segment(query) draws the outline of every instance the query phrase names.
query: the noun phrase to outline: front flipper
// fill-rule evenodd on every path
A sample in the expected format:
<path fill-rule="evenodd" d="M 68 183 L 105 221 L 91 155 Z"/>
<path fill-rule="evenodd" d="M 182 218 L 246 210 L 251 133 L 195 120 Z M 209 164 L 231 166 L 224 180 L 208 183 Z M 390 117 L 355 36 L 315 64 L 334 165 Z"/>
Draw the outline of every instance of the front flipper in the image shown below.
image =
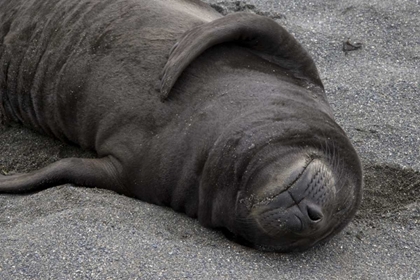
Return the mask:
<path fill-rule="evenodd" d="M 297 42 L 295 38 L 273 20 L 265 17 L 247 13 L 235 13 L 201 25 L 185 33 L 181 39 L 177 42 L 171 50 L 169 58 L 163 70 L 162 75 L 160 91 L 161 100 L 164 101 L 168 96 L 171 89 L 180 75 L 191 62 L 207 49 L 215 45 L 227 42 L 236 42 L 257 51 L 263 58 L 292 72 L 296 78 L 305 79 L 314 85 L 323 89 L 322 83 L 315 65 L 311 57 L 301 45 Z"/>
<path fill-rule="evenodd" d="M 111 157 L 105 157 L 98 159 L 92 159 L 70 158 L 60 160 L 39 170 L 24 174 L 19 174 L 7 176 L 0 175 L 0 193 L 23 193 L 37 191 L 62 184 L 69 183 L 82 186 L 90 187 L 94 187 L 112 190 L 120 193 L 127 194 L 119 180 L 120 171 L 119 163 Z"/>

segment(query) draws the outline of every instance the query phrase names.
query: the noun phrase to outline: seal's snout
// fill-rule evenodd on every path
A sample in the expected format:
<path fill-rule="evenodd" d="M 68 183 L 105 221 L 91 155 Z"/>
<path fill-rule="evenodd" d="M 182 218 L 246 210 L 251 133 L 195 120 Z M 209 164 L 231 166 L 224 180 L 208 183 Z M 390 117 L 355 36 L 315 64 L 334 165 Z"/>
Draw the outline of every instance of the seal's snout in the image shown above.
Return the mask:
<path fill-rule="evenodd" d="M 261 188 L 254 203 L 251 208 L 251 216 L 258 226 L 260 232 L 257 243 L 272 243 L 266 245 L 274 245 L 278 242 L 280 244 L 284 242 L 291 244 L 295 242 L 303 246 L 325 237 L 331 230 L 332 211 L 336 194 L 336 187 L 334 173 L 328 163 L 321 158 L 311 158 L 311 159 L 296 156 L 288 168 L 283 168 L 281 173 L 276 175 L 266 182 L 265 186 Z M 268 168 L 272 172 L 272 168 Z"/>
<path fill-rule="evenodd" d="M 287 209 L 277 208 L 277 211 L 284 211 L 285 220 L 292 219 L 289 217 L 295 215 L 302 225 L 299 231 L 293 229 L 297 227 L 290 227 L 289 230 L 302 235 L 310 235 L 317 231 L 320 231 L 327 226 L 331 207 L 334 202 L 336 193 L 335 184 L 335 180 L 332 172 L 329 167 L 324 164 L 322 160 L 314 159 L 306 166 L 301 174 L 291 186 L 286 191 L 290 196 L 294 203 Z M 296 211 L 292 210 L 296 207 Z"/>

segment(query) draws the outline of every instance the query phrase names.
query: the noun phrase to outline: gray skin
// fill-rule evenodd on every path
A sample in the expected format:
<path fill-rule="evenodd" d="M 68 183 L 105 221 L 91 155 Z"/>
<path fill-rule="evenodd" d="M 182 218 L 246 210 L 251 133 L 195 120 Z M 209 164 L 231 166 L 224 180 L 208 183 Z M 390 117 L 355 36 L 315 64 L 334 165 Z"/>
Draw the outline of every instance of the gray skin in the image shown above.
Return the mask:
<path fill-rule="evenodd" d="M 67 142 L 75 143 L 84 148 L 96 151 L 98 159 L 68 158 L 28 174 L 0 175 L 0 193 L 21 193 L 39 190 L 65 183 L 108 189 L 152 203 L 167 206 L 196 218 L 206 227 L 221 228 L 235 241 L 264 250 L 284 252 L 307 249 L 339 232 L 353 217 L 361 198 L 362 174 L 359 158 L 344 132 L 335 122 L 313 60 L 291 35 L 272 20 L 257 15 L 240 13 L 223 17 L 207 5 L 195 0 L 0 0 L 0 117 L 4 123 L 17 122 Z"/>

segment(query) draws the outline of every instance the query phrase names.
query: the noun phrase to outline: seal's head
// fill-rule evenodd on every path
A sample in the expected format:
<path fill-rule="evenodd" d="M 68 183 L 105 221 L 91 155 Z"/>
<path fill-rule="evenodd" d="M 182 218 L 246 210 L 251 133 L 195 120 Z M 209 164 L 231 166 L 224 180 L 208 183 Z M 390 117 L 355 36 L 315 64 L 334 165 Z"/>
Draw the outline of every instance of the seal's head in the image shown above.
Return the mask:
<path fill-rule="evenodd" d="M 287 140 L 283 137 L 278 141 L 262 141 L 260 145 L 246 144 L 244 138 L 223 146 L 225 153 L 223 159 L 218 161 L 218 177 L 213 185 L 214 197 L 210 219 L 219 222 L 220 226 L 228 229 L 227 236 L 238 242 L 261 250 L 282 252 L 303 251 L 333 236 L 346 226 L 354 215 L 361 200 L 362 174 L 360 160 L 342 129 L 330 130 L 330 136 L 326 137 L 325 134 L 313 134 L 309 129 L 307 134 L 288 134 Z M 235 192 L 230 193 L 229 185 L 236 185 Z M 230 165 L 228 160 L 233 158 Z"/>
<path fill-rule="evenodd" d="M 259 159 L 268 157 L 257 156 L 249 165 L 245 174 L 243 183 L 244 187 L 237 195 L 236 210 L 238 224 L 236 230 L 238 239 L 242 239 L 244 243 L 263 250 L 276 251 L 282 251 L 305 250 L 338 232 L 347 224 L 354 214 L 360 201 L 360 189 L 361 181 L 354 177 L 355 174 L 347 173 L 348 167 L 334 152 L 323 151 L 310 148 L 287 148 L 264 162 Z M 261 154 L 268 153 L 261 150 Z"/>

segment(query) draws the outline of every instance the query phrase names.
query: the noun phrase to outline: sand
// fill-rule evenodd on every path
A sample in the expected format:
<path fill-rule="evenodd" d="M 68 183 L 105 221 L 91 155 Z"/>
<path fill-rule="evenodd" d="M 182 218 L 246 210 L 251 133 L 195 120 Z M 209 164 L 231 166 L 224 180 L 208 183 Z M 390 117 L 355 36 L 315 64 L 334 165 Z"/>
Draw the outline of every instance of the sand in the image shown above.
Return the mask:
<path fill-rule="evenodd" d="M 311 53 L 318 67 L 338 123 L 344 128 L 358 151 L 363 162 L 365 182 L 363 203 L 354 220 L 337 236 L 328 243 L 303 253 L 283 254 L 259 252 L 228 241 L 220 232 L 201 227 L 197 221 L 169 209 L 152 205 L 107 191 L 64 185 L 33 194 L 21 196 L 0 195 L 0 279 L 277 279 L 420 279 L 420 99 L 419 92 L 420 70 L 420 3 L 416 0 L 292 1 L 209 1 L 222 13 L 246 10 L 274 18 L 294 35 Z M 34 170 L 62 158 L 73 156 L 95 156 L 77 148 L 40 135 L 18 125 L 0 129 L 0 170 L 10 173 Z M 362 47 L 353 51 L 343 52 L 343 43 L 349 40 L 351 44 L 361 43 Z"/>

